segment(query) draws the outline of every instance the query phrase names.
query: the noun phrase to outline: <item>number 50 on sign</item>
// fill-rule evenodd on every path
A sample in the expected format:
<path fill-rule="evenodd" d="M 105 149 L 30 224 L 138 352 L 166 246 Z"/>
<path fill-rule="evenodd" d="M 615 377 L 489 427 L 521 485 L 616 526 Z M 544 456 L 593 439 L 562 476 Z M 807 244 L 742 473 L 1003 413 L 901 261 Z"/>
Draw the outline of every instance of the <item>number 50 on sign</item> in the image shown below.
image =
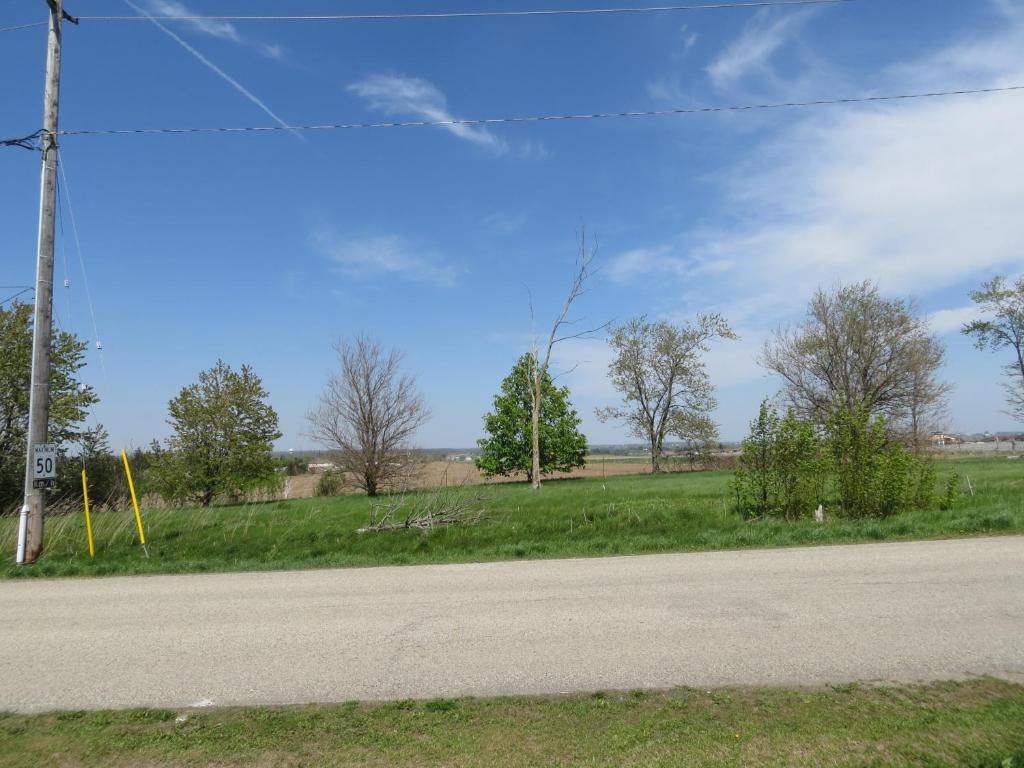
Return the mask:
<path fill-rule="evenodd" d="M 56 475 L 57 452 L 55 444 L 40 444 L 33 446 L 33 463 L 32 468 L 33 486 L 37 488 L 53 486 Z"/>

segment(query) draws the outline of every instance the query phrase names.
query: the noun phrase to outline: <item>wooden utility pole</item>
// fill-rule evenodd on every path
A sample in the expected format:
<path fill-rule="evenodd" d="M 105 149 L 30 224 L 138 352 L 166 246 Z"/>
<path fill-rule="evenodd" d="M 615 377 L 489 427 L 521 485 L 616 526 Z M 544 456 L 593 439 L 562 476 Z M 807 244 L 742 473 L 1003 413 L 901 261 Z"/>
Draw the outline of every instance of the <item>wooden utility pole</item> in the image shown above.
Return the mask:
<path fill-rule="evenodd" d="M 78 22 L 65 14 L 62 0 L 47 0 L 50 11 L 45 79 L 43 127 L 40 135 L 42 165 L 33 333 L 30 398 L 27 443 L 24 503 L 18 541 L 18 563 L 34 563 L 42 552 L 45 493 L 44 489 L 34 487 L 34 447 L 48 442 L 52 322 L 52 298 L 54 263 L 54 230 L 58 168 L 57 145 L 62 24 L 64 18 Z"/>

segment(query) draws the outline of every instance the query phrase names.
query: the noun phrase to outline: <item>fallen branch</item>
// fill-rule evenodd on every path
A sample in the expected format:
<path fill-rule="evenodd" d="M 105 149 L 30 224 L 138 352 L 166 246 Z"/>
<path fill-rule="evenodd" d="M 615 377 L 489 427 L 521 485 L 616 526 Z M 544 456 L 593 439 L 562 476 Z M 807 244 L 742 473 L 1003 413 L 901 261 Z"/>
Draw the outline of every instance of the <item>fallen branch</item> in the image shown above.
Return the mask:
<path fill-rule="evenodd" d="M 484 493 L 470 493 L 458 488 L 439 488 L 427 493 L 404 494 L 389 499 L 385 502 L 371 505 L 369 525 L 358 529 L 356 533 L 368 533 L 407 529 L 430 530 L 436 527 L 475 524 L 484 519 L 488 513 L 484 504 L 489 499 Z"/>

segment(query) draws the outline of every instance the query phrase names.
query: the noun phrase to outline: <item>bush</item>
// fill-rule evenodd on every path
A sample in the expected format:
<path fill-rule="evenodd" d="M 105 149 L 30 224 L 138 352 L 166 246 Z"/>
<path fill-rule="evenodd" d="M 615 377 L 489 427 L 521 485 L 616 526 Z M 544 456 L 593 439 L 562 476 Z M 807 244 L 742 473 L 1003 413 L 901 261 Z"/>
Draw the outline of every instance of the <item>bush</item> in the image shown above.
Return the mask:
<path fill-rule="evenodd" d="M 959 493 L 959 485 L 960 479 L 958 473 L 952 473 L 947 480 L 946 486 L 942 497 L 939 501 L 939 509 L 946 511 L 952 508 Z"/>
<path fill-rule="evenodd" d="M 732 487 L 736 495 L 737 508 L 747 518 L 779 517 L 790 521 L 809 516 L 817 506 L 832 497 L 840 515 L 853 518 L 884 518 L 909 509 L 951 508 L 957 493 L 958 478 L 954 476 L 941 499 L 936 498 L 936 473 L 932 460 L 916 458 L 899 442 L 890 438 L 884 417 L 871 417 L 867 410 L 837 411 L 829 420 L 824 433 L 813 423 L 797 418 L 791 411 L 783 418 L 765 401 L 743 445 Z"/>
<path fill-rule="evenodd" d="M 768 402 L 763 401 L 757 418 L 751 425 L 751 435 L 744 440 L 733 485 L 737 498 L 737 506 L 746 517 L 782 517 L 791 521 L 811 515 L 818 504 L 824 500 L 825 486 L 821 440 L 817 429 L 810 423 L 799 419 L 790 411 L 782 420 Z"/>
<path fill-rule="evenodd" d="M 915 458 L 902 443 L 889 438 L 885 417 L 873 417 L 864 409 L 837 411 L 830 419 L 827 427 L 829 451 L 841 513 L 847 517 L 887 517 L 912 508 L 926 508 L 934 505 L 935 471 L 926 460 Z"/>
<path fill-rule="evenodd" d="M 314 492 L 316 496 L 335 496 L 340 494 L 344 485 L 343 477 L 338 473 L 332 470 L 328 470 L 321 474 Z"/>

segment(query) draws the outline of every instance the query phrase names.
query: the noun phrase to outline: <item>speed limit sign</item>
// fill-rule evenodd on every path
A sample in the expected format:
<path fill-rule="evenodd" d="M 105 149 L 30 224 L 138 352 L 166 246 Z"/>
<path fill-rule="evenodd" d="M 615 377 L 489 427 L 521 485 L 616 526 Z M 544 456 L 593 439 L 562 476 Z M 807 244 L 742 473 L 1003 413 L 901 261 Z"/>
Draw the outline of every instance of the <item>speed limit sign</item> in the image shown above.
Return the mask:
<path fill-rule="evenodd" d="M 56 476 L 57 451 L 55 444 L 39 444 L 33 446 L 32 472 L 34 488 L 47 488 L 53 486 Z"/>

